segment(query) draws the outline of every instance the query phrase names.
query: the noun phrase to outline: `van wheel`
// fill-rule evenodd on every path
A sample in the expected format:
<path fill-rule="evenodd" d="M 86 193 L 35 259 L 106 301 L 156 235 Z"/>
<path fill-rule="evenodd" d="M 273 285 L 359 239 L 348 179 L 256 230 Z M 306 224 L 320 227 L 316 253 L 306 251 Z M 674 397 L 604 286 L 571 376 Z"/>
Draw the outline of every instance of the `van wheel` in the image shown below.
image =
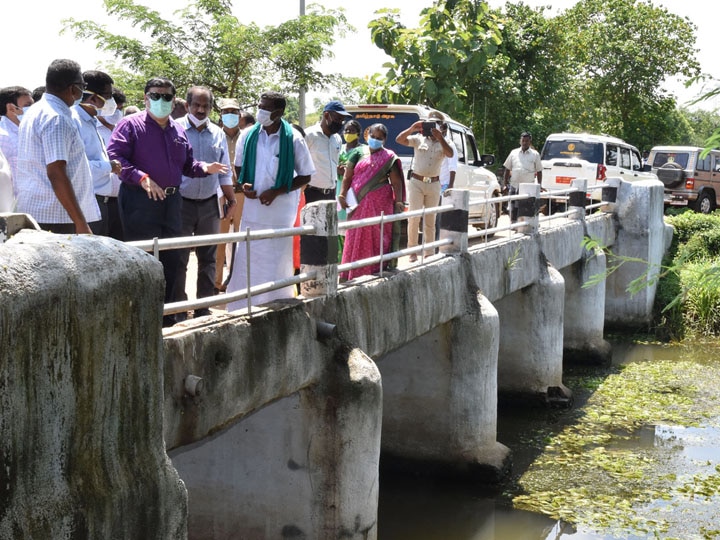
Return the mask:
<path fill-rule="evenodd" d="M 695 211 L 700 213 L 707 214 L 711 213 L 715 208 L 715 201 L 713 197 L 707 192 L 702 192 L 698 197 L 695 203 L 694 207 Z"/>
<path fill-rule="evenodd" d="M 667 188 L 675 187 L 681 184 L 684 179 L 684 174 L 683 167 L 679 164 L 675 162 L 667 162 L 657 170 L 657 176 Z"/>

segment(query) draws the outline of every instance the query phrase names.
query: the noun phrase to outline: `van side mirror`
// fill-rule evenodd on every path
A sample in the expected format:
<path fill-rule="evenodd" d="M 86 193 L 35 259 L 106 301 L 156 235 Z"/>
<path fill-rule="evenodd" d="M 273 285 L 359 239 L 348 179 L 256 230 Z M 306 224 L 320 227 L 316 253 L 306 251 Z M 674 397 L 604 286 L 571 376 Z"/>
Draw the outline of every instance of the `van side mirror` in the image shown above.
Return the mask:
<path fill-rule="evenodd" d="M 482 154 L 479 160 L 476 160 L 473 165 L 476 166 L 482 166 L 489 167 L 495 163 L 495 156 L 491 154 Z"/>

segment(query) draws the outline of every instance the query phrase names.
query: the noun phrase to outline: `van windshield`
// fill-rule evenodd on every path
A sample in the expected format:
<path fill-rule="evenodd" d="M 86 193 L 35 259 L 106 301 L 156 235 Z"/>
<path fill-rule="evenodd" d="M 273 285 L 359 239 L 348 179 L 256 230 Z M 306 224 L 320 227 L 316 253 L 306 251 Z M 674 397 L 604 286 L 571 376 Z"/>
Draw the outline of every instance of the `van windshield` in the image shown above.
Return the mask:
<path fill-rule="evenodd" d="M 397 135 L 414 123 L 421 119 L 417 113 L 409 112 L 395 112 L 379 110 L 372 110 L 370 111 L 364 111 L 352 112 L 353 116 L 362 126 L 361 134 L 371 125 L 377 123 L 382 123 L 388 128 L 388 136 L 385 146 L 393 151 L 399 156 L 413 156 L 413 148 L 400 145 L 395 142 Z M 363 144 L 368 142 L 361 136 Z"/>
<path fill-rule="evenodd" d="M 542 151 L 541 160 L 562 159 L 580 159 L 585 160 L 591 163 L 600 164 L 604 164 L 603 155 L 603 144 L 599 142 L 587 142 L 579 140 L 564 140 L 560 141 L 546 141 Z"/>
<path fill-rule="evenodd" d="M 655 155 L 652 163 L 652 167 L 658 168 L 669 162 L 677 163 L 682 166 L 683 169 L 687 168 L 690 154 L 687 152 L 670 152 L 658 151 Z"/>

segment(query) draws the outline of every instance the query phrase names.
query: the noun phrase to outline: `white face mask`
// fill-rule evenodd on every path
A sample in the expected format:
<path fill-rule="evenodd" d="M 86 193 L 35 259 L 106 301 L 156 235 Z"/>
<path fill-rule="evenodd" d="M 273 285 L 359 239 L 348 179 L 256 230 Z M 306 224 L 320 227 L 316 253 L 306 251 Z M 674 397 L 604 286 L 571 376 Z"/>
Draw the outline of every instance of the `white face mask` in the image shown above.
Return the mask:
<path fill-rule="evenodd" d="M 101 116 L 111 125 L 116 125 L 123 117 L 123 111 L 120 109 L 116 109 L 113 113 L 109 115 L 105 115 L 102 111 L 98 114 Z"/>
<path fill-rule="evenodd" d="M 275 122 L 271 119 L 272 111 L 267 111 L 263 109 L 258 109 L 257 116 L 257 120 L 262 126 L 267 127 L 271 126 Z"/>
<path fill-rule="evenodd" d="M 112 97 L 106 100 L 102 108 L 98 109 L 98 114 L 105 117 L 113 115 L 117 108 L 116 101 Z"/>
<path fill-rule="evenodd" d="M 188 112 L 188 116 L 193 125 L 199 127 L 207 123 L 208 121 L 208 117 L 202 120 L 200 120 L 192 114 Z"/>

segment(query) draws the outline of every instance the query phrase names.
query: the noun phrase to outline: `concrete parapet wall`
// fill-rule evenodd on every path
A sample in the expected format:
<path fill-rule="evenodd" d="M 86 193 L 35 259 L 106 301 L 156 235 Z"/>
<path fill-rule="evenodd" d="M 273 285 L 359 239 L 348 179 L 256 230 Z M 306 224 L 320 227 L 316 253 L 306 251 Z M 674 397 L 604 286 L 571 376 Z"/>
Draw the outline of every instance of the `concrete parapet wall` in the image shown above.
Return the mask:
<path fill-rule="evenodd" d="M 672 228 L 663 221 L 663 207 L 664 185 L 659 181 L 648 180 L 630 183 L 622 182 L 618 190 L 615 216 L 617 232 L 617 237 L 613 247 L 613 253 L 618 256 L 639 259 L 625 264 L 607 277 L 605 304 L 605 320 L 608 325 L 626 327 L 644 327 L 651 321 L 656 285 L 641 288 L 636 294 L 630 294 L 627 290 L 630 283 L 646 274 L 651 281 L 660 270 L 662 259 L 672 237 Z M 612 256 L 607 266 L 613 266 Z"/>
<path fill-rule="evenodd" d="M 148 255 L 109 239 L 25 231 L 0 246 L 0 457 L 0 539 L 182 539 L 186 532 L 186 491 L 166 454 L 163 440 L 161 327 L 163 276 L 160 264 Z"/>

